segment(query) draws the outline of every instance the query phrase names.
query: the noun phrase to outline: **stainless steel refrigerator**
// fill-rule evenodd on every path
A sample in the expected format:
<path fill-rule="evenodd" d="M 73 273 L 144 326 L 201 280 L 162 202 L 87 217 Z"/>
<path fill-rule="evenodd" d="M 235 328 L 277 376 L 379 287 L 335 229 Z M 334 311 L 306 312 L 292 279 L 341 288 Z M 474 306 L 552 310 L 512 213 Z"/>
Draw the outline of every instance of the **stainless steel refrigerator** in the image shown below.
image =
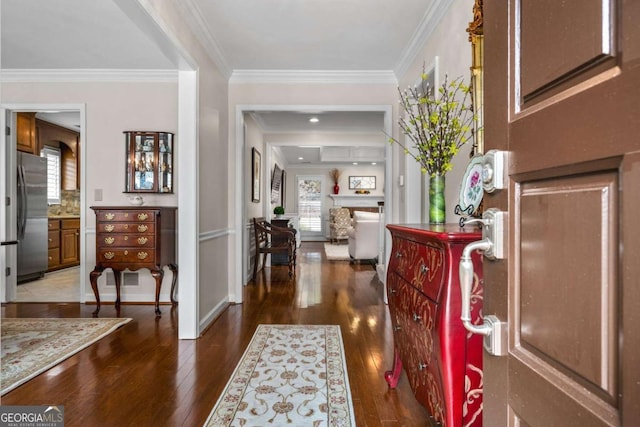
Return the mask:
<path fill-rule="evenodd" d="M 42 277 L 48 267 L 48 228 L 47 205 L 47 162 L 45 158 L 22 152 L 17 152 L 17 235 L 18 245 L 17 264 L 18 272 L 17 279 L 18 283 Z"/>

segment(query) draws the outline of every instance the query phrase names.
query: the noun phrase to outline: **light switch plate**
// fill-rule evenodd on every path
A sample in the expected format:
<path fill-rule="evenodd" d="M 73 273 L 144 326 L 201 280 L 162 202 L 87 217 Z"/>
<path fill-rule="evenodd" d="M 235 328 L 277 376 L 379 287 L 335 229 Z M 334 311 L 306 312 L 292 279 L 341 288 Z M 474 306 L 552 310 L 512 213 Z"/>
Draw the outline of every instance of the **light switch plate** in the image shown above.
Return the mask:
<path fill-rule="evenodd" d="M 94 192 L 94 201 L 102 201 L 103 197 L 103 193 L 102 189 L 95 189 Z"/>

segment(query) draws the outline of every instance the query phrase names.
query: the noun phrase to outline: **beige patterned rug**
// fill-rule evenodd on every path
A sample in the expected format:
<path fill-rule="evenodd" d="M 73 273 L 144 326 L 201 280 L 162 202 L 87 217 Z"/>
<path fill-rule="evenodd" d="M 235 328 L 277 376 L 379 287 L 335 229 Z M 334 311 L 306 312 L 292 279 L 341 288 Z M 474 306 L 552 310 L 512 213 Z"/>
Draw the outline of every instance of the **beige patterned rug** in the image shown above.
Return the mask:
<path fill-rule="evenodd" d="M 334 261 L 341 260 L 345 260 L 349 261 L 351 259 L 348 252 L 348 244 L 338 244 L 324 243 L 325 254 L 328 260 Z"/>
<path fill-rule="evenodd" d="M 2 395 L 33 378 L 114 331 L 132 319 L 126 318 L 75 318 L 63 319 L 41 318 L 2 318 L 0 327 L 1 331 L 1 366 L 0 383 Z"/>
<path fill-rule="evenodd" d="M 234 426 L 327 426 L 346 427 L 355 426 L 355 421 L 340 329 L 339 325 L 259 325 L 248 347 L 205 424 L 209 427 Z"/>

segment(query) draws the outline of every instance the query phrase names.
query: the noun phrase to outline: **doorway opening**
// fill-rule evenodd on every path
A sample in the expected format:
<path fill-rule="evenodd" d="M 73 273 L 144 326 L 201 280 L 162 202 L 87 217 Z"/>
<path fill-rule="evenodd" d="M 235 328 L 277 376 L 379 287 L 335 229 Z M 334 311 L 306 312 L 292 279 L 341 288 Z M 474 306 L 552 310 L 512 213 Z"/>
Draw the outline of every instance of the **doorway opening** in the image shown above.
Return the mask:
<path fill-rule="evenodd" d="M 4 195 L 15 202 L 8 205 L 3 213 L 4 238 L 15 237 L 18 243 L 7 250 L 6 259 L 12 273 L 4 278 L 3 289 L 3 302 L 84 302 L 83 270 L 85 225 L 83 188 L 84 154 L 84 106 L 68 105 L 27 105 L 7 107 L 4 116 L 11 133 L 5 138 L 3 162 L 7 172 L 2 178 L 2 188 Z"/>

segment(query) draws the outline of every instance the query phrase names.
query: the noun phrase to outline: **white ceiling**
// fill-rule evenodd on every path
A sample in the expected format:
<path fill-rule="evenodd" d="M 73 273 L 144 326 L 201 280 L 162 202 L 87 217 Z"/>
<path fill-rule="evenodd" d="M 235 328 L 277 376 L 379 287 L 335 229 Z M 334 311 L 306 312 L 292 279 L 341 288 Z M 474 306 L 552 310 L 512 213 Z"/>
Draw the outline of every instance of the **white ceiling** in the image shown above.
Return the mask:
<path fill-rule="evenodd" d="M 411 50 L 429 32 L 433 22 L 451 0 L 180 0 L 178 4 L 187 22 L 226 74 L 253 71 L 397 71 L 413 59 Z M 0 68 L 5 71 L 12 69 L 95 69 L 174 70 L 180 68 L 180 60 L 159 41 L 158 32 L 136 0 L 0 0 Z M 363 133 L 381 132 L 383 126 L 382 113 L 362 112 L 316 112 L 322 119 L 316 125 L 308 123 L 308 112 L 256 112 L 254 116 L 264 132 Z M 296 152 L 288 157 L 297 158 Z"/>

